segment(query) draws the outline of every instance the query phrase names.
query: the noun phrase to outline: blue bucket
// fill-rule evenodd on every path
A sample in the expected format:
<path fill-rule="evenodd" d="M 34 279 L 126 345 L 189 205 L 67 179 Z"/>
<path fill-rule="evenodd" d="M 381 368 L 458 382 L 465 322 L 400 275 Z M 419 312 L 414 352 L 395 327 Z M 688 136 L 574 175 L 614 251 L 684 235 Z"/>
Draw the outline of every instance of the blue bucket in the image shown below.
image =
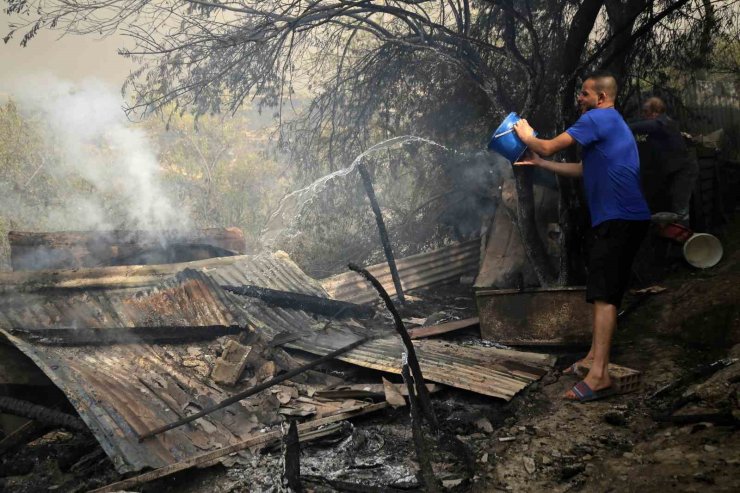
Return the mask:
<path fill-rule="evenodd" d="M 508 115 L 494 132 L 488 145 L 488 149 L 497 152 L 513 163 L 519 160 L 528 147 L 521 141 L 513 130 L 513 125 L 521 119 L 514 111 Z"/>

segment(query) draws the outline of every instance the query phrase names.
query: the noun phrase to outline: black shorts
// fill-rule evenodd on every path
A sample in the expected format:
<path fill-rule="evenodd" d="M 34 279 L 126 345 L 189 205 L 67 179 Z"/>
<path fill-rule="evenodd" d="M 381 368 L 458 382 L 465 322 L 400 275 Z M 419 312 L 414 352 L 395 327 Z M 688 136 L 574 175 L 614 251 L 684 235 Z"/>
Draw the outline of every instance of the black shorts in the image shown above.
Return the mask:
<path fill-rule="evenodd" d="M 589 303 L 596 301 L 604 301 L 619 308 L 624 294 L 630 282 L 632 264 L 642 241 L 645 236 L 649 226 L 649 221 L 634 221 L 617 219 L 605 221 L 590 230 L 590 241 L 586 298 Z"/>

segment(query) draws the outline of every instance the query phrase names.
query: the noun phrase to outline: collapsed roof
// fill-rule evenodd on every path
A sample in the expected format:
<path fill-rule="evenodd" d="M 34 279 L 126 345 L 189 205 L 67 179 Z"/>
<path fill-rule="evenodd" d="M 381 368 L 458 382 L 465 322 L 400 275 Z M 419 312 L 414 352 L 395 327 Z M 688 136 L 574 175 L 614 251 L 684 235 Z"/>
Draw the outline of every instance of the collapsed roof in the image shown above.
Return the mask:
<path fill-rule="evenodd" d="M 167 265 L 112 267 L 66 271 L 14 272 L 0 275 L 0 333 L 29 357 L 66 395 L 121 473 L 165 466 L 205 451 L 231 445 L 271 420 L 262 418 L 265 410 L 258 399 L 248 399 L 139 444 L 138 436 L 189 415 L 236 394 L 236 387 L 215 382 L 212 373 L 213 362 L 226 343 L 216 337 L 247 340 L 264 349 L 266 342 L 285 337 L 284 347 L 320 356 L 371 335 L 375 338 L 337 358 L 350 364 L 400 374 L 403 345 L 391 327 L 372 331 L 353 319 L 336 319 L 299 309 L 279 307 L 257 298 L 242 296 L 223 290 L 224 286 L 253 286 L 331 299 L 321 283 L 305 274 L 285 253 L 244 255 Z M 420 340 L 414 342 L 424 376 L 427 380 L 507 400 L 546 372 L 553 363 L 551 356 L 482 347 L 464 347 L 443 340 Z M 271 357 L 282 359 L 273 374 L 291 363 L 288 354 L 272 352 Z M 239 381 L 241 388 L 254 384 L 259 375 L 254 374 Z M 325 284 L 336 287 L 336 279 Z"/>

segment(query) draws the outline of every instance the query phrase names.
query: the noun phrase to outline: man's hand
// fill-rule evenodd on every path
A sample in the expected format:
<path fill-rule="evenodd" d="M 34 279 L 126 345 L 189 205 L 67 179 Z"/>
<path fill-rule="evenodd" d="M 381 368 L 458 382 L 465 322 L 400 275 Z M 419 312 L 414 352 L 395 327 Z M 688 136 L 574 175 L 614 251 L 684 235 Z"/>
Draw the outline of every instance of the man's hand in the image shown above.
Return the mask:
<path fill-rule="evenodd" d="M 521 119 L 513 125 L 513 128 L 518 137 L 526 144 L 529 137 L 534 137 L 534 131 L 526 119 Z"/>
<path fill-rule="evenodd" d="M 536 166 L 540 166 L 544 160 L 537 154 L 531 150 L 527 149 L 525 153 L 520 160 L 513 163 L 515 166 L 530 165 Z"/>

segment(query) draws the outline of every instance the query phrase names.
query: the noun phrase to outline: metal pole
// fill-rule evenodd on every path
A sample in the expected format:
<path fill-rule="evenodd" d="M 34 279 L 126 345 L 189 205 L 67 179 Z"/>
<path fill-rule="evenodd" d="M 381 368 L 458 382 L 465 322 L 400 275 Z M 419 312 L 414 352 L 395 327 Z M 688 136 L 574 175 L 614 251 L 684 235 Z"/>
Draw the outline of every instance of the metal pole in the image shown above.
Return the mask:
<path fill-rule="evenodd" d="M 199 412 L 182 419 L 147 432 L 140 436 L 138 441 L 141 443 L 146 439 L 188 423 L 237 402 L 299 374 L 306 371 L 347 352 L 363 344 L 370 339 L 364 338 L 331 352 L 330 353 L 302 366 L 293 369 L 247 390 L 234 395 L 214 405 Z"/>

